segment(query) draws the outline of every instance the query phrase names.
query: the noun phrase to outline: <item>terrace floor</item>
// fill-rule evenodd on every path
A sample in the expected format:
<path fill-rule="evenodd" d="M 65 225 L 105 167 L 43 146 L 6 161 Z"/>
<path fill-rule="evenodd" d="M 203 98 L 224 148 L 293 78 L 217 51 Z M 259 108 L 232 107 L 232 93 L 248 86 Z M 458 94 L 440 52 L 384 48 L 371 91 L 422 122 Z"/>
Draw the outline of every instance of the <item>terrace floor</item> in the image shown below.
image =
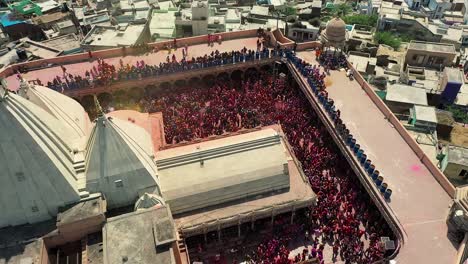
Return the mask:
<path fill-rule="evenodd" d="M 188 57 L 194 57 L 203 56 L 217 50 L 221 52 L 235 51 L 240 50 L 245 47 L 248 49 L 256 49 L 256 36 L 251 38 L 247 38 L 223 41 L 222 44 L 215 43 L 214 45 L 210 46 L 206 44 L 193 45 L 188 47 Z M 136 65 L 136 62 L 143 60 L 146 64 L 157 65 L 162 62 L 165 62 L 168 55 L 172 58 L 172 54 L 176 54 L 178 60 L 182 58 L 182 48 L 178 48 L 176 51 L 172 50 L 170 54 L 167 50 L 161 50 L 154 53 L 150 52 L 145 54 L 137 55 L 130 55 L 123 57 L 105 58 L 105 62 L 109 64 L 114 65 L 118 68 L 120 64 L 120 60 L 122 60 L 124 65 L 128 64 L 132 65 Z M 22 74 L 22 77 L 29 81 L 40 79 L 43 85 L 46 85 L 48 81 L 52 81 L 57 76 L 63 77 L 63 72 L 60 66 L 56 66 L 32 71 Z M 66 69 L 67 73 L 75 75 L 81 75 L 84 77 L 85 70 L 91 70 L 93 66 L 97 67 L 98 63 L 95 57 L 94 60 L 63 65 Z M 19 81 L 16 75 L 7 76 L 8 88 L 13 91 L 16 91 L 19 86 Z"/>
<path fill-rule="evenodd" d="M 448 215 L 451 198 L 419 159 L 410 147 L 372 101 L 356 81 L 351 81 L 346 76 L 345 71 L 331 71 L 331 75 L 327 79 L 327 89 L 330 98 L 334 99 L 336 107 L 341 110 L 341 118 L 368 156 L 383 175 L 389 186 L 393 191 L 391 200 L 388 204 L 402 226 L 407 237 L 405 242 L 396 258 L 399 263 L 453 263 L 457 252 L 457 245 L 453 243 L 447 233 L 448 229 L 446 219 Z M 298 52 L 300 57 L 312 63 L 316 63 L 315 56 L 312 52 Z"/>

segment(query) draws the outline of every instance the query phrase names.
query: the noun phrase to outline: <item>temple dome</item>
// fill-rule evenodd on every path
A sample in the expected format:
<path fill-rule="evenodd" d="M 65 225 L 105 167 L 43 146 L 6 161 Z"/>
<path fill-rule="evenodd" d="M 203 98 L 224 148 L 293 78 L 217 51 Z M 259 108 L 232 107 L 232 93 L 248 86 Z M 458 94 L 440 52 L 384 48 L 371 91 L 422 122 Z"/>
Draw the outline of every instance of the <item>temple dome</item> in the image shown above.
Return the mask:
<path fill-rule="evenodd" d="M 92 126 L 88 115 L 82 106 L 78 102 L 71 98 L 49 88 L 37 85 L 29 85 L 24 79 L 20 85 L 20 89 L 18 90 L 18 94 L 35 104 L 59 120 L 69 131 L 74 139 L 74 144 L 73 148 L 79 151 L 83 151 L 86 145 L 87 139 L 91 130 Z"/>
<path fill-rule="evenodd" d="M 75 169 L 72 149 L 74 137 L 66 125 L 41 107 L 13 93 L 9 93 L 5 98 L 0 98 L 0 158 L 1 175 L 0 180 L 0 210 L 3 214 L 0 218 L 0 227 L 11 226 L 48 220 L 56 216 L 59 207 L 80 201 L 80 178 L 85 176 Z"/>
<path fill-rule="evenodd" d="M 323 41 L 328 42 L 332 45 L 337 44 L 343 44 L 346 39 L 346 25 L 344 21 L 342 19 L 338 18 L 334 18 L 328 22 L 325 30 L 322 34 Z"/>

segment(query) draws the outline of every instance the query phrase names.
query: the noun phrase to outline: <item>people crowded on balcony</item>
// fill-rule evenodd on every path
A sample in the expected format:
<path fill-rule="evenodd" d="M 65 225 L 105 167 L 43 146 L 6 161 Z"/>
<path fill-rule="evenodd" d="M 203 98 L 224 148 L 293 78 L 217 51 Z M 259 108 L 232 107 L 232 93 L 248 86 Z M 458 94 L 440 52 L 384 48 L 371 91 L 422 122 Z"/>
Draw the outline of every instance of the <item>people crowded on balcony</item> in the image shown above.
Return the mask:
<path fill-rule="evenodd" d="M 177 58 L 176 54 L 168 55 L 165 63 L 159 63 L 159 65 L 149 65 L 142 60 L 133 65 L 125 64 L 121 59 L 118 68 L 102 59 L 97 58 L 97 65 L 85 71 L 83 76 L 77 74 L 73 75 L 66 72 L 66 68 L 62 66 L 62 75 L 58 75 L 51 81 L 47 82 L 47 87 L 63 92 L 64 90 L 71 89 L 90 88 L 96 86 L 109 85 L 115 82 L 126 80 L 131 80 L 158 76 L 183 71 L 235 63 L 249 61 L 257 60 L 270 57 L 270 51 L 266 46 L 260 45 L 264 48 L 256 50 L 249 50 L 244 47 L 241 51 L 221 52 L 217 50 L 203 56 L 188 58 L 188 47 L 184 49 L 184 53 L 182 58 Z M 281 55 L 280 51 L 272 51 L 271 55 Z"/>

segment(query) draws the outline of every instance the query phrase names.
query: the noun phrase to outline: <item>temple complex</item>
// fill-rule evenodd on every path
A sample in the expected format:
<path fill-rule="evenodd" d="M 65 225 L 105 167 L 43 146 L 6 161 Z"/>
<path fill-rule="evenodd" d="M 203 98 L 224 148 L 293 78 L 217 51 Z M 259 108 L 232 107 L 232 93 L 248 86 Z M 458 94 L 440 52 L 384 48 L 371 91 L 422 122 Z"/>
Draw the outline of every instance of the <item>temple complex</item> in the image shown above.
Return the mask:
<path fill-rule="evenodd" d="M 407 132 L 394 123 L 394 116 L 368 92 L 365 80 L 356 72 L 356 80 L 347 79 L 344 69 L 353 68 L 342 53 L 347 35 L 343 20 L 336 18 L 330 20 L 322 34 L 322 42 L 294 44 L 278 30 L 256 30 L 221 33 L 218 41 L 197 37 L 152 44 L 148 47 L 117 48 L 67 56 L 61 61 L 32 62 L 7 68 L 1 73 L 4 79 L 0 88 L 0 210 L 0 264 L 15 263 L 67 264 L 72 263 L 149 263 L 174 264 L 197 263 L 389 263 L 452 263 L 460 249 L 454 246 L 453 229 L 446 222 L 455 189 L 421 151 L 408 140 Z M 458 191 L 457 206 L 451 209 L 451 215 L 460 216 L 465 210 L 466 192 Z M 331 47 L 340 52 L 322 52 Z M 384 137 L 376 141 L 374 132 Z M 177 48 L 165 49 L 170 42 Z"/>

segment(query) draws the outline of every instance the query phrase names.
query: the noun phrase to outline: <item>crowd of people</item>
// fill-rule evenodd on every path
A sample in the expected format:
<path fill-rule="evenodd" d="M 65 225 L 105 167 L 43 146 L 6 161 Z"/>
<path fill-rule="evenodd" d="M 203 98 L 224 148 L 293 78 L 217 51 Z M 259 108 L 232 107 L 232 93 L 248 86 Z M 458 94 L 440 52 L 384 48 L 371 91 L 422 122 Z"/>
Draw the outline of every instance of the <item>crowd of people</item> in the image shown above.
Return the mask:
<path fill-rule="evenodd" d="M 392 237 L 392 232 L 375 207 L 335 145 L 330 136 L 305 97 L 299 89 L 285 79 L 274 77 L 267 73 L 248 75 L 237 83 L 230 80 L 219 81 L 210 87 L 202 88 L 187 87 L 166 93 L 148 96 L 140 103 L 149 112 L 162 112 L 165 124 L 164 129 L 166 143 L 171 144 L 237 131 L 244 128 L 280 124 L 294 153 L 317 196 L 317 204 L 292 224 L 281 218 L 275 219 L 272 233 L 263 238 L 259 245 L 253 251 L 246 254 L 245 258 L 258 263 L 286 264 L 295 263 L 314 258 L 321 263 L 325 263 L 324 251 L 328 248 L 333 253 L 332 260 L 342 259 L 346 263 L 372 263 L 383 258 L 385 253 L 380 244 L 380 237 L 387 236 Z M 85 71 L 84 76 L 69 74 L 63 66 L 62 74 L 46 85 L 55 90 L 75 89 L 97 85 L 108 85 L 116 81 L 136 79 L 162 75 L 185 70 L 202 68 L 269 57 L 284 54 L 281 49 L 268 50 L 262 43 L 258 41 L 256 50 L 243 49 L 239 51 L 225 52 L 216 51 L 202 57 L 189 58 L 185 50 L 183 58 L 177 58 L 175 54 L 169 54 L 165 62 L 158 65 L 149 65 L 142 60 L 133 65 L 126 64 L 121 60 L 118 66 L 112 65 L 101 59 L 97 59 L 97 65 Z M 319 65 L 307 65 L 307 70 L 315 85 L 326 93 L 325 81 L 326 73 L 329 69 L 346 68 L 346 59 L 341 55 L 319 52 L 317 58 L 324 71 Z M 299 237 L 304 238 L 304 245 L 309 245 L 299 253 L 292 254 L 290 244 Z"/>
<path fill-rule="evenodd" d="M 191 88 L 146 99 L 145 106 L 149 112 L 161 111 L 164 117 L 166 142 L 170 144 L 236 131 L 243 128 L 251 128 L 262 125 L 280 124 L 290 144 L 297 159 L 301 162 L 303 171 L 308 177 L 311 185 L 318 198 L 317 204 L 304 219 L 293 224 L 275 223 L 276 231 L 264 239 L 253 252 L 248 254 L 248 258 L 258 263 L 273 263 L 277 264 L 296 263 L 306 259 L 315 258 L 324 263 L 324 249 L 330 246 L 333 253 L 333 259 L 340 257 L 347 263 L 371 263 L 385 257 L 379 241 L 381 236 L 392 236 L 389 228 L 354 175 L 337 148 L 331 142 L 333 141 L 300 90 L 296 88 L 284 79 L 275 79 L 268 74 L 250 76 L 239 84 L 234 84 L 227 81 L 217 83 L 211 87 L 200 89 Z M 297 236 L 306 238 L 311 247 L 292 257 L 288 245 Z M 318 66 L 308 66 L 310 76 L 321 89 L 326 90 L 324 79 L 326 75 Z M 340 62 L 339 59 L 332 62 Z"/>
<path fill-rule="evenodd" d="M 317 58 L 320 64 L 320 65 L 324 67 L 325 71 L 332 70 L 334 70 L 342 68 L 348 68 L 347 62 L 346 58 L 344 54 L 340 52 L 339 53 L 330 51 L 323 51 L 322 49 L 318 48 L 315 51 L 316 58 Z"/>
<path fill-rule="evenodd" d="M 245 47 L 239 51 L 221 52 L 217 50 L 203 56 L 195 57 L 188 57 L 188 46 L 183 48 L 183 54 L 182 58 L 177 58 L 176 54 L 168 54 L 165 62 L 162 62 L 157 65 L 153 65 L 147 64 L 144 60 L 138 61 L 133 65 L 126 63 L 121 59 L 119 65 L 110 64 L 103 59 L 97 58 L 97 64 L 83 72 L 83 75 L 67 73 L 66 66 L 61 66 L 62 74 L 55 77 L 52 81 L 48 81 L 46 86 L 57 91 L 64 92 L 62 91 L 73 89 L 90 88 L 96 86 L 110 85 L 110 84 L 124 80 L 133 80 L 164 75 L 189 70 L 198 69 L 235 63 L 257 60 L 274 56 L 282 56 L 282 50 L 269 50 L 259 39 L 256 50 L 248 49 Z M 36 79 L 37 84 L 42 85 L 42 80 Z"/>

